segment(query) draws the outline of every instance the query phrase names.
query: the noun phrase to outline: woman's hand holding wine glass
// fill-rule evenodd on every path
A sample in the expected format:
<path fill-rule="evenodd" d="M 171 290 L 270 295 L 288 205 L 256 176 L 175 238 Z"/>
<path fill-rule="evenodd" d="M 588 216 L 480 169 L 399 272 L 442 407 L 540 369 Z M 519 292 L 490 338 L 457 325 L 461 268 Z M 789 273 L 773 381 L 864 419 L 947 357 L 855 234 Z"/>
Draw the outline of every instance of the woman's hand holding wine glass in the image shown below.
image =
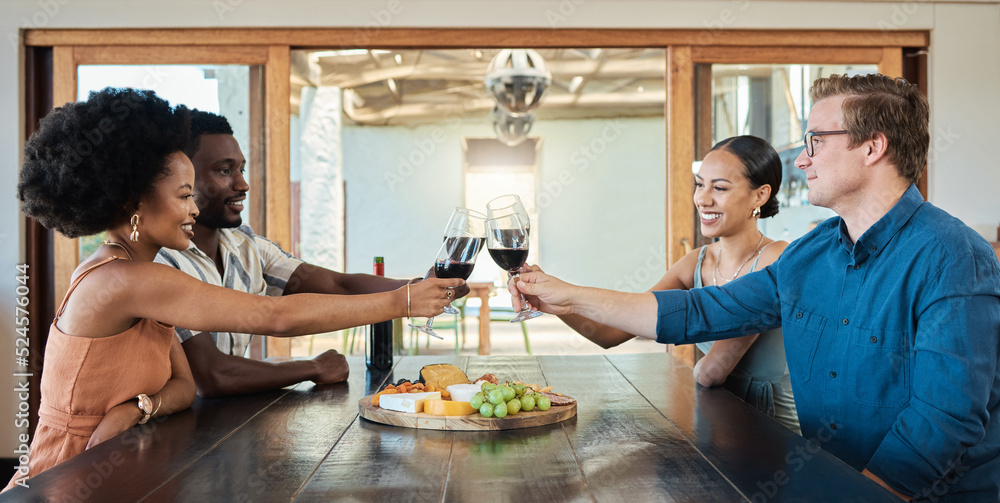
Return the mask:
<path fill-rule="evenodd" d="M 401 304 L 408 301 L 408 314 L 413 317 L 432 317 L 442 314 L 444 310 L 454 299 L 454 288 L 465 283 L 462 278 L 451 278 L 447 279 L 437 278 L 429 278 L 418 282 L 407 285 L 398 289 Z"/>
<path fill-rule="evenodd" d="M 435 259 L 434 273 L 437 278 L 458 278 L 465 281 L 470 276 L 474 267 L 476 258 L 482 247 L 485 229 L 483 216 L 477 212 L 463 208 L 456 208 L 445 230 L 444 239 Z M 430 316 L 424 325 L 420 326 L 411 324 L 409 326 L 434 337 L 444 339 L 433 331 L 433 316 L 441 313 L 437 312 Z M 458 311 L 449 305 L 444 305 L 444 312 L 458 315 Z M 447 294 L 448 304 L 456 298 L 456 290 L 450 290 Z"/>

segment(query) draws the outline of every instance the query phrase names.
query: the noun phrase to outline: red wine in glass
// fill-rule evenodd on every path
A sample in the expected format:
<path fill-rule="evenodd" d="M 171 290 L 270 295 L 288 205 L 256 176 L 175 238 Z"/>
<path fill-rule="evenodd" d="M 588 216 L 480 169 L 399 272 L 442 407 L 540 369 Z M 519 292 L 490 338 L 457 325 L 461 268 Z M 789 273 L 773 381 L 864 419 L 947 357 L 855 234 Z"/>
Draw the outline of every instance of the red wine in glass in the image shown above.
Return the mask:
<path fill-rule="evenodd" d="M 436 261 L 435 268 L 435 277 L 447 279 L 454 278 L 460 278 L 467 281 L 475 266 L 475 262 L 462 262 L 451 260 Z"/>
<path fill-rule="evenodd" d="M 516 204 L 509 207 L 488 211 L 488 218 L 486 222 L 487 232 L 487 247 L 491 256 L 498 266 L 505 270 L 513 277 L 517 277 L 521 267 L 526 261 L 529 247 L 528 236 L 528 222 L 525 217 L 521 216 Z M 541 312 L 531 310 L 521 294 L 522 309 L 512 318 L 510 322 L 521 322 L 541 315 Z"/>
<path fill-rule="evenodd" d="M 434 273 L 437 278 L 459 278 L 466 280 L 472 274 L 475 264 L 475 260 L 485 241 L 485 217 L 477 212 L 464 208 L 456 208 L 453 213 L 445 229 L 444 238 L 435 260 Z M 415 325 L 411 323 L 410 327 L 435 337 L 442 338 L 433 331 L 433 317 L 429 317 L 423 325 Z M 450 305 L 445 305 L 444 312 L 458 315 L 459 311 Z"/>
<path fill-rule="evenodd" d="M 528 253 L 527 249 L 493 248 L 488 250 L 490 255 L 499 267 L 514 275 L 526 261 Z"/>

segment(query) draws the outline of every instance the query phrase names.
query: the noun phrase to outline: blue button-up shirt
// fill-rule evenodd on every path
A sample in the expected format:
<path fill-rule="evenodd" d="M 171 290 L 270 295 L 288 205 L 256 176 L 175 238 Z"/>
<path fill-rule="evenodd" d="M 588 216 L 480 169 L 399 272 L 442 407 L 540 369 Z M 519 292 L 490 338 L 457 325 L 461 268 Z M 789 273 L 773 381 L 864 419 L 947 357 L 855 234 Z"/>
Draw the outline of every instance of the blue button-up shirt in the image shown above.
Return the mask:
<path fill-rule="evenodd" d="M 719 288 L 655 292 L 658 303 L 657 340 L 663 343 L 690 343 L 749 334 L 783 325 L 786 355 L 803 435 L 857 469 L 866 468 L 901 492 L 932 500 L 1000 501 L 1000 264 L 990 244 L 963 223 L 923 200 L 913 185 L 893 208 L 853 244 L 840 217 L 832 218 L 789 246 L 773 265 Z"/>

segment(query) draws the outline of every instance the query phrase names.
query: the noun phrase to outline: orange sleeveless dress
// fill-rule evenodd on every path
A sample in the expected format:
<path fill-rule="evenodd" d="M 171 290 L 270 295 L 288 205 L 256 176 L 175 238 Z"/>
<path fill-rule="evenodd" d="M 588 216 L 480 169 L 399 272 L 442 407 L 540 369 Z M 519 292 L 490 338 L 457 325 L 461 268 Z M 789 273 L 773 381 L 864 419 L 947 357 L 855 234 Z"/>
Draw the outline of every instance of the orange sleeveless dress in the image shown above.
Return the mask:
<path fill-rule="evenodd" d="M 71 294 L 82 279 L 93 270 L 118 258 L 111 257 L 88 268 L 73 281 L 51 325 L 44 355 L 44 369 L 40 386 L 39 421 L 30 445 L 28 477 L 32 477 L 51 467 L 84 451 L 92 434 L 106 413 L 113 407 L 131 399 L 138 408 L 137 394 L 151 395 L 159 392 L 171 377 L 170 349 L 174 332 L 173 327 L 146 318 L 119 334 L 98 338 L 76 336 L 62 333 L 56 325 Z M 10 489 L 24 476 L 17 472 L 4 490 Z"/>

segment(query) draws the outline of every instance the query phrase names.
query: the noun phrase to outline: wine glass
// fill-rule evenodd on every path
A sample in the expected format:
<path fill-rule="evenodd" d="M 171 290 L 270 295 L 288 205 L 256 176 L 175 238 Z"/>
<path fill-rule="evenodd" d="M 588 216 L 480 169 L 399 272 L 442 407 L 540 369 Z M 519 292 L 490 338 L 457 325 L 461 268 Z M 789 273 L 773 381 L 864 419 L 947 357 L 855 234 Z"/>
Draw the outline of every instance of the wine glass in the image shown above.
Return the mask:
<path fill-rule="evenodd" d="M 439 278 L 461 278 L 466 281 L 474 268 L 475 258 L 483 247 L 485 240 L 485 215 L 467 208 L 456 207 L 446 227 L 444 234 L 444 240 L 446 245 L 450 241 L 459 241 L 450 245 L 459 247 L 456 252 L 463 250 L 467 253 L 471 253 L 471 261 L 463 260 L 457 263 L 469 264 L 468 271 L 461 269 L 462 275 L 458 275 L 448 263 L 442 260 L 440 250 L 435 265 L 435 276 Z M 449 304 L 444 311 L 449 314 L 459 314 L 458 310 Z M 474 240 L 474 243 L 464 243 L 469 240 Z"/>
<path fill-rule="evenodd" d="M 526 233 L 530 233 L 530 218 L 518 195 L 514 194 L 509 194 L 497 197 L 491 200 L 487 204 L 487 218 L 491 218 L 491 214 L 502 215 L 511 212 L 516 213 L 521 219 L 521 221 L 524 225 Z"/>
<path fill-rule="evenodd" d="M 498 266 L 505 270 L 513 277 L 518 277 L 520 268 L 524 265 L 528 254 L 528 222 L 520 216 L 512 205 L 498 210 L 490 210 L 486 222 L 487 231 L 486 240 L 487 247 L 491 256 Z M 511 319 L 511 323 L 524 321 L 543 315 L 538 311 L 532 311 L 525 302 L 523 296 L 521 295 L 522 309 L 515 317 Z"/>
<path fill-rule="evenodd" d="M 474 269 L 476 257 L 483 246 L 485 239 L 485 222 L 483 214 L 464 208 L 456 208 L 445 230 L 445 236 L 436 256 L 434 269 L 436 278 L 460 278 L 464 280 L 468 279 Z M 426 320 L 425 324 L 420 326 L 411 324 L 409 326 L 429 335 L 442 339 L 433 329 L 433 316 Z M 458 310 L 449 305 L 444 310 L 450 314 L 459 314 Z"/>

